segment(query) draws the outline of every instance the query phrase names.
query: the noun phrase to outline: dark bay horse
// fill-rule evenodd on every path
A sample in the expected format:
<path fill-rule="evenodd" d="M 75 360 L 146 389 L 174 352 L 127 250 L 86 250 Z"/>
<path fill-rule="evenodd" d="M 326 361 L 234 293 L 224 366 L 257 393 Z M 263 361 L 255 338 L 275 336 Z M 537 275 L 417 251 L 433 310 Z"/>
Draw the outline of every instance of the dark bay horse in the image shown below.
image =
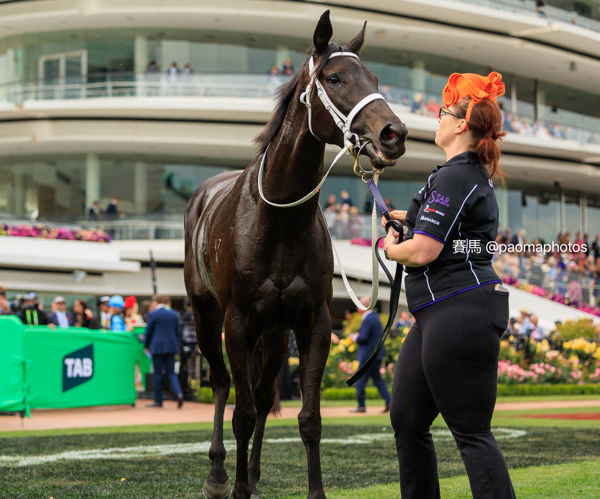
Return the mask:
<path fill-rule="evenodd" d="M 223 417 L 230 386 L 230 377 L 223 358 L 222 345 L 222 327 L 236 393 L 233 428 L 237 444 L 236 482 L 233 491 L 233 498 L 258 498 L 256 486 L 260 476 L 260 458 L 266 418 L 274 402 L 277 375 L 286 358 L 290 328 L 294 331 L 298 347 L 302 408 L 298 417 L 300 434 L 308 455 L 309 498 L 324 498 L 320 462 L 321 419 L 320 414 L 320 393 L 321 379 L 330 347 L 331 325 L 329 310 L 332 298 L 333 257 L 330 238 L 315 195 L 301 204 L 283 209 L 272 204 L 290 204 L 314 190 L 322 176 L 325 144 L 357 145 L 377 169 L 392 165 L 405 151 L 406 128 L 377 92 L 378 80 L 357 58 L 364 40 L 365 26 L 345 48 L 331 42 L 332 28 L 328 11 L 321 16 L 314 33 L 312 57 L 280 91 L 278 106 L 262 134 L 257 137 L 258 156 L 244 171 L 222 173 L 200 185 L 190 200 L 185 216 L 185 285 L 192 304 L 199 347 L 210 365 L 215 404 L 213 437 L 209 453 L 212 465 L 203 487 L 205 498 L 229 498 L 231 487 L 224 465 Z M 253 366 L 255 347 L 262 337 L 262 366 Z M 249 460 L 247 447 L 254 432 L 254 438 Z"/>

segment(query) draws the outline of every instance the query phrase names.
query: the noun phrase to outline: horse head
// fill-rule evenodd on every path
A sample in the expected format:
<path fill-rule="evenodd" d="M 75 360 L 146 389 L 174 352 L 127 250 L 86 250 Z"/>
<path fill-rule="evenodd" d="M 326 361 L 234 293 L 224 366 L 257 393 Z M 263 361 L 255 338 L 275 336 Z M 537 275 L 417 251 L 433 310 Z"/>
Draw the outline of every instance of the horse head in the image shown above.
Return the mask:
<path fill-rule="evenodd" d="M 307 86 L 302 99 L 309 109 L 309 126 L 314 136 L 322 141 L 340 146 L 351 145 L 362 154 L 367 155 L 375 169 L 392 165 L 405 151 L 405 140 L 408 132 L 406 127 L 390 108 L 385 100 L 378 92 L 378 78 L 362 64 L 358 57 L 365 38 L 366 21 L 358 34 L 344 48 L 330 41 L 333 33 L 328 10 L 321 17 L 316 27 L 313 37 L 314 49 L 308 65 Z M 332 121 L 337 125 L 332 127 Z"/>

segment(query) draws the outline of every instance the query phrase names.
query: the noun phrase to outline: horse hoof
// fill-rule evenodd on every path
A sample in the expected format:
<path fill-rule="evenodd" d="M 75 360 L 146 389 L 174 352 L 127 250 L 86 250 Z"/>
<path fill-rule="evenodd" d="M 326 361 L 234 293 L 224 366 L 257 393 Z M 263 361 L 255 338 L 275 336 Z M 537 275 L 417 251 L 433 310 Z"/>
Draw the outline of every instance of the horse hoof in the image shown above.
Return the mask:
<path fill-rule="evenodd" d="M 226 499 L 230 498 L 233 490 L 231 484 L 228 479 L 225 483 L 221 484 L 216 484 L 205 481 L 203 485 L 202 491 L 204 498 L 209 499 Z"/>

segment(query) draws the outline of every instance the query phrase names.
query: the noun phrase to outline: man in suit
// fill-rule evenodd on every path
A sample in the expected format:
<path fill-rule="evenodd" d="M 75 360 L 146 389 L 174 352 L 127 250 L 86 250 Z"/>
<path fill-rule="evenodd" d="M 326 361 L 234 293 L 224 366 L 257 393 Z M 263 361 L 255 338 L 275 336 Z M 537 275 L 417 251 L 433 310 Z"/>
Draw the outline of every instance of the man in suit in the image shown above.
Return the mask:
<path fill-rule="evenodd" d="M 380 319 L 377 313 L 373 310 L 364 311 L 357 308 L 358 313 L 362 316 L 360 327 L 358 332 L 351 335 L 353 341 L 358 344 L 358 353 L 357 358 L 360 367 L 364 364 L 376 347 L 383 331 L 383 327 Z M 357 407 L 350 412 L 366 412 L 365 399 L 366 401 L 365 390 L 368 379 L 372 378 L 374 383 L 385 402 L 383 413 L 389 412 L 390 408 L 390 396 L 388 388 L 380 373 L 381 362 L 385 355 L 385 351 L 383 347 L 371 366 L 360 379 L 356 381 Z M 360 302 L 364 307 L 368 307 L 370 303 L 370 298 L 366 297 L 361 297 Z"/>
<path fill-rule="evenodd" d="M 169 379 L 172 392 L 177 395 L 178 409 L 183 405 L 183 396 L 178 378 L 174 371 L 175 357 L 180 351 L 180 334 L 181 326 L 179 314 L 169 307 L 170 297 L 163 295 L 153 295 L 152 300 L 151 311 L 148 315 L 145 336 L 145 349 L 151 353 L 153 364 L 153 374 L 155 401 L 148 407 L 162 407 L 163 397 L 162 385 L 163 379 L 163 366 Z"/>
<path fill-rule="evenodd" d="M 73 314 L 67 311 L 66 306 L 65 298 L 61 296 L 56 296 L 53 301 L 53 311 L 48 314 L 48 321 L 59 327 L 66 328 L 74 326 L 74 321 Z"/>

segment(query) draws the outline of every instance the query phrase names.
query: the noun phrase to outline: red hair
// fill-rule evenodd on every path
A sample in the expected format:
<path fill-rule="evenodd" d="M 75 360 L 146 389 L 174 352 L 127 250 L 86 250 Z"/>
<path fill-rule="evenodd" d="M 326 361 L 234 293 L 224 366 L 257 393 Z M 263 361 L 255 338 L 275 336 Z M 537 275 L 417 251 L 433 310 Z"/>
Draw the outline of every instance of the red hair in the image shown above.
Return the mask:
<path fill-rule="evenodd" d="M 483 99 L 474 104 L 469 96 L 465 96 L 455 105 L 461 112 L 466 115 L 467 109 L 471 109 L 470 119 L 468 121 L 468 129 L 476 143 L 475 148 L 481 163 L 487 166 L 490 178 L 496 177 L 503 181 L 503 173 L 500 168 L 499 162 L 500 154 L 500 150 L 496 141 L 501 141 L 506 134 L 502 129 L 502 115 L 500 110 L 496 103 L 489 99 Z"/>

